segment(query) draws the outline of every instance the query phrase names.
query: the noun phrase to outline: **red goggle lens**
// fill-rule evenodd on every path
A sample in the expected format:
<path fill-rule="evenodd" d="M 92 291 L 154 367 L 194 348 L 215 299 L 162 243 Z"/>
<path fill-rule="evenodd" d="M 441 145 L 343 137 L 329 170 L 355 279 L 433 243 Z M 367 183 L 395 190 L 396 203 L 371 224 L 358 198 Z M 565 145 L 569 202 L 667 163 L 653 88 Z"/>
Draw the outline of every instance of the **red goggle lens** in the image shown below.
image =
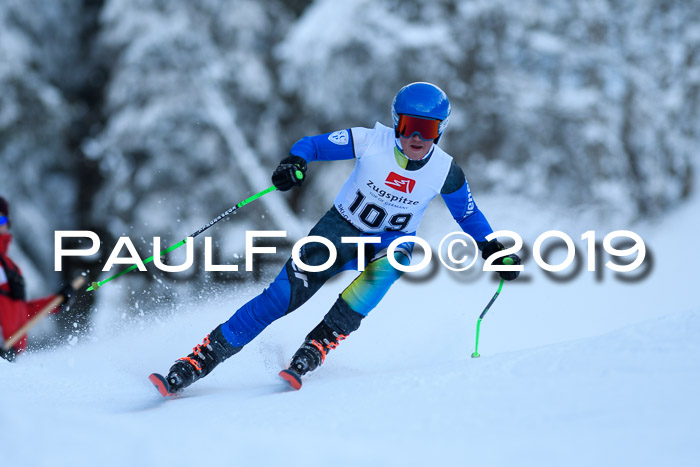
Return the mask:
<path fill-rule="evenodd" d="M 399 121 L 398 126 L 400 135 L 406 138 L 410 138 L 417 132 L 420 138 L 426 141 L 438 139 L 440 120 L 430 119 L 402 114 L 399 117 Z"/>

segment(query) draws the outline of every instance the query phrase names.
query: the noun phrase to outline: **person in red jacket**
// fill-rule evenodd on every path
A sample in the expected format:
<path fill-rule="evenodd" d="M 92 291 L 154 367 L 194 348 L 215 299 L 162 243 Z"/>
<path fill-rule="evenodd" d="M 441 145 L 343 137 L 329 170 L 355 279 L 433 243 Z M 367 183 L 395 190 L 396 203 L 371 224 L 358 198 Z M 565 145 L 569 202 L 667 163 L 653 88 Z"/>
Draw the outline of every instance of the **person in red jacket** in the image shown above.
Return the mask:
<path fill-rule="evenodd" d="M 23 352 L 27 346 L 27 339 L 26 334 L 8 350 L 4 351 L 4 343 L 31 318 L 38 313 L 58 295 L 64 295 L 64 303 L 68 304 L 72 296 L 73 289 L 68 285 L 56 294 L 35 300 L 26 300 L 26 295 L 24 279 L 20 269 L 6 254 L 13 236 L 9 232 L 10 226 L 9 205 L 4 198 L 0 196 L 0 327 L 2 331 L 2 338 L 0 342 L 0 357 L 13 361 L 19 353 Z M 60 308 L 57 306 L 51 313 L 57 312 Z"/>

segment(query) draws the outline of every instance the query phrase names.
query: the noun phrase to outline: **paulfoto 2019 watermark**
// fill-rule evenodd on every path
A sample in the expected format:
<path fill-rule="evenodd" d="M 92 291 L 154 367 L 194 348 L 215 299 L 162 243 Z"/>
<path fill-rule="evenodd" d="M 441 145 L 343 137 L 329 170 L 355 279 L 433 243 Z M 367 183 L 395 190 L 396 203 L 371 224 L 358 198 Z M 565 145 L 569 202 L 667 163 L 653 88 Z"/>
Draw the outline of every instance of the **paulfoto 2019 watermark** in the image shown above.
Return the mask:
<path fill-rule="evenodd" d="M 153 256 L 143 261 L 130 238 L 125 236 L 119 238 L 101 271 L 109 271 L 116 265 L 134 265 L 141 271 L 146 271 L 145 263 L 152 261 L 158 269 L 167 272 L 183 272 L 194 265 L 194 243 L 192 237 L 188 237 L 174 247 L 161 251 L 161 237 L 153 237 Z M 559 230 L 549 230 L 538 236 L 532 245 L 531 255 L 537 266 L 548 272 L 553 273 L 566 270 L 576 260 L 579 265 L 581 260 L 576 256 L 578 251 L 571 236 Z M 612 257 L 626 258 L 635 255 L 633 260 L 626 264 L 607 261 L 604 267 L 619 273 L 633 272 L 642 265 L 648 250 L 641 236 L 628 230 L 617 230 L 604 235 L 601 248 Z M 393 240 L 387 247 L 387 258 L 394 268 L 403 272 L 418 272 L 429 266 L 433 257 L 432 248 L 426 240 L 417 236 L 401 236 Z M 303 271 L 316 272 L 328 270 L 337 260 L 337 248 L 331 240 L 320 236 L 307 236 L 297 241 L 293 246 L 291 255 L 297 267 Z M 445 235 L 440 242 L 437 252 L 439 262 L 450 271 L 465 271 L 473 267 L 479 255 L 477 243 L 472 236 L 460 231 Z M 100 238 L 94 231 L 55 231 L 55 271 L 61 271 L 64 257 L 94 256 L 100 251 Z M 490 256 L 483 264 L 482 271 L 523 271 L 524 265 L 510 265 L 494 264 L 498 259 L 511 254 L 522 255 L 524 243 L 521 236 L 514 231 L 500 230 L 486 236 L 487 241 L 495 238 L 512 240 L 513 245 Z M 282 230 L 268 231 L 245 231 L 245 271 L 253 271 L 253 256 L 261 254 L 276 254 L 277 248 L 269 246 L 254 246 L 256 238 L 285 238 L 288 234 Z M 299 255 L 303 246 L 312 242 L 322 243 L 328 250 L 328 259 L 321 265 L 306 265 Z M 592 272 L 597 270 L 601 245 L 596 238 L 596 232 L 591 230 L 582 234 L 580 239 L 586 242 L 586 255 L 587 271 Z M 394 258 L 394 252 L 405 242 L 420 245 L 423 252 L 423 258 L 415 265 L 403 265 Z M 381 243 L 379 236 L 362 236 L 358 237 L 341 237 L 341 243 L 357 244 L 358 271 L 363 271 L 365 263 L 365 245 Z M 235 264 L 213 264 L 212 237 L 205 237 L 204 249 L 205 271 L 224 272 L 237 272 L 240 268 Z M 550 264 L 544 257 L 542 244 L 551 239 L 559 243 L 555 245 L 566 248 L 566 257 L 557 264 Z M 179 265 L 164 264 L 160 256 L 182 244 L 186 246 L 185 261 Z M 63 247 L 63 239 L 87 239 L 91 241 L 90 248 L 68 249 Z M 612 245 L 620 239 L 631 246 L 621 249 Z M 129 256 L 119 256 L 125 248 Z"/>

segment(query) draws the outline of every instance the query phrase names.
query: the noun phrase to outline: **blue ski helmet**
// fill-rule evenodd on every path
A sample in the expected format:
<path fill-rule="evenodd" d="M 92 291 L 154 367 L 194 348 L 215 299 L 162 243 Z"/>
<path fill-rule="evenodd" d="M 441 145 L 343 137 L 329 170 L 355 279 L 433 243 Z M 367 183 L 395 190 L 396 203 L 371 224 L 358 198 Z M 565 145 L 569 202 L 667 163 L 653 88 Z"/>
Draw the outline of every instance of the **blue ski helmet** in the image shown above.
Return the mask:
<path fill-rule="evenodd" d="M 399 135 L 399 117 L 401 114 L 425 118 L 439 120 L 438 137 L 434 140 L 437 143 L 448 124 L 451 107 L 449 100 L 445 92 L 437 86 L 433 84 L 425 82 L 416 82 L 407 85 L 400 89 L 393 101 L 392 108 L 392 115 L 395 132 L 398 139 Z"/>

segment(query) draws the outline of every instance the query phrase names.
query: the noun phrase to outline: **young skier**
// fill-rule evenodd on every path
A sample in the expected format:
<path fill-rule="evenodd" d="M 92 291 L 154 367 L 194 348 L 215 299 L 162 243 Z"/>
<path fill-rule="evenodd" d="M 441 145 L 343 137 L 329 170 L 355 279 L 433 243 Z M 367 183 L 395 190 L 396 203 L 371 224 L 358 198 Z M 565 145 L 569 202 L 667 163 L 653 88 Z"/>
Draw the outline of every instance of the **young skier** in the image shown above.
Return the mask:
<path fill-rule="evenodd" d="M 69 304 L 74 292 L 70 285 L 61 289 L 57 294 L 42 298 L 28 301 L 26 295 L 24 278 L 20 269 L 6 254 L 13 236 L 9 232 L 11 225 L 9 216 L 10 212 L 9 204 L 4 198 L 0 196 L 0 327 L 2 331 L 2 339 L 0 343 L 4 343 L 19 330 L 28 321 L 45 307 L 58 295 L 63 295 L 65 304 Z M 27 337 L 24 336 L 8 350 L 4 350 L 0 344 L 0 357 L 13 362 L 18 354 L 22 353 L 27 347 Z M 57 312 L 61 308 L 57 307 L 51 313 Z"/>
<path fill-rule="evenodd" d="M 321 272 L 303 271 L 290 257 L 274 281 L 259 295 L 238 309 L 230 319 L 216 327 L 189 355 L 176 361 L 165 378 L 154 373 L 149 378 L 164 396 L 180 391 L 211 372 L 215 366 L 238 352 L 272 322 L 300 307 L 331 277 L 343 270 L 364 268 L 357 278 L 342 292 L 323 319 L 309 334 L 293 356 L 289 368 L 279 373 L 295 389 L 301 388 L 301 377 L 323 363 L 329 350 L 334 349 L 355 330 L 402 273 L 389 264 L 386 247 L 396 238 L 415 234 L 428 203 L 440 193 L 459 226 L 476 240 L 484 259 L 505 247 L 495 239 L 487 242 L 485 238 L 493 230 L 474 202 L 464 173 L 448 154 L 437 145 L 447 126 L 451 108 L 447 95 L 434 84 L 418 82 L 403 87 L 394 98 L 392 107 L 393 129 L 376 123 L 374 128 L 353 128 L 301 139 L 291 147 L 289 156 L 282 160 L 272 175 L 272 182 L 281 192 L 303 184 L 308 162 L 355 159 L 355 168 L 340 190 L 331 208 L 310 231 L 309 236 L 321 236 L 331 241 L 337 250 L 337 257 L 331 267 Z M 300 259 L 308 266 L 323 265 L 329 258 L 329 248 L 317 242 L 304 244 L 300 251 Z M 340 237 L 370 237 L 378 243 L 363 244 L 364 264 L 358 265 L 358 243 L 342 243 Z M 394 252 L 394 258 L 399 264 L 410 265 L 412 244 L 403 242 Z M 502 278 L 513 281 L 519 272 L 499 272 Z M 517 255 L 509 255 L 514 264 L 521 264 Z M 493 263 L 503 264 L 503 257 Z"/>

